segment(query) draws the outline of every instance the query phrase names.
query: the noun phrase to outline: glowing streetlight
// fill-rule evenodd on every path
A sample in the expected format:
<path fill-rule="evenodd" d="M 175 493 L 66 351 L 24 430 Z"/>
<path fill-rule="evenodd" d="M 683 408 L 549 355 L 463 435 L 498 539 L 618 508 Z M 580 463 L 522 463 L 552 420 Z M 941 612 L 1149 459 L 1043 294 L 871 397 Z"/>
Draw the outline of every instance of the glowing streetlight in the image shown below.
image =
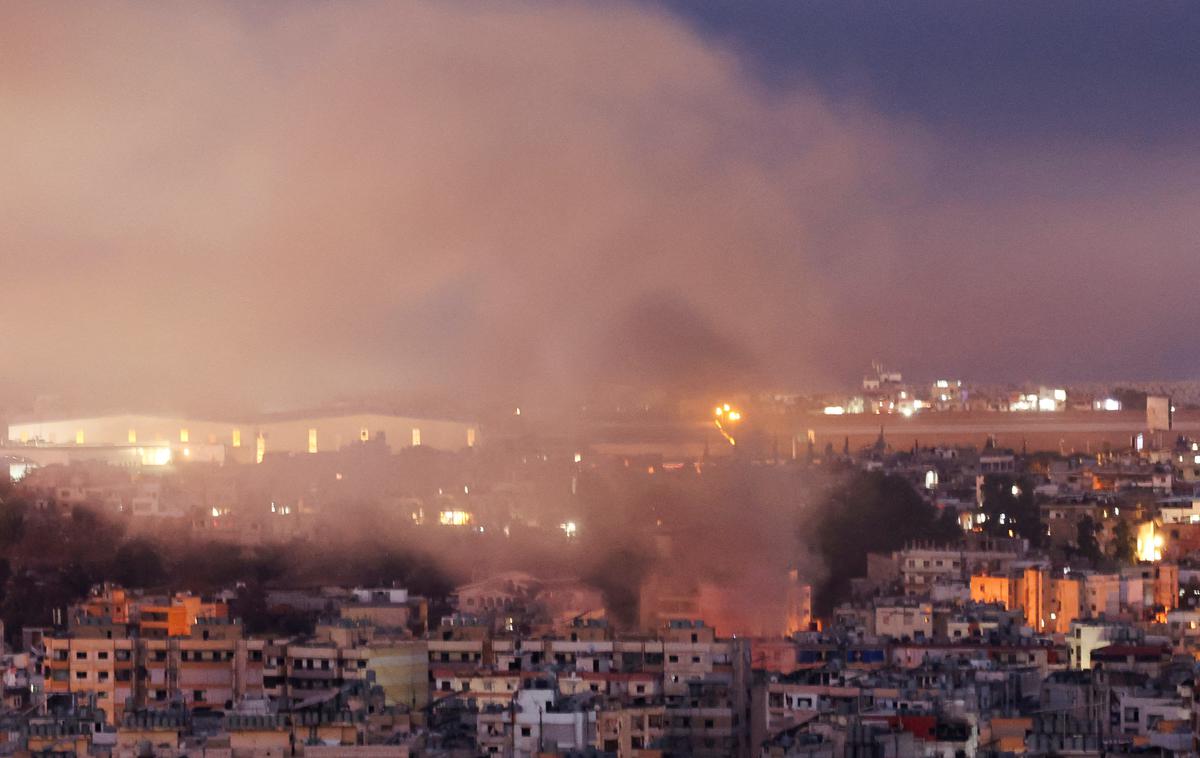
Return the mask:
<path fill-rule="evenodd" d="M 739 422 L 743 419 L 741 412 L 733 408 L 728 403 L 715 407 L 714 414 L 714 424 L 718 430 L 731 446 L 736 446 L 736 441 L 726 428 L 725 424 L 731 424 Z"/>

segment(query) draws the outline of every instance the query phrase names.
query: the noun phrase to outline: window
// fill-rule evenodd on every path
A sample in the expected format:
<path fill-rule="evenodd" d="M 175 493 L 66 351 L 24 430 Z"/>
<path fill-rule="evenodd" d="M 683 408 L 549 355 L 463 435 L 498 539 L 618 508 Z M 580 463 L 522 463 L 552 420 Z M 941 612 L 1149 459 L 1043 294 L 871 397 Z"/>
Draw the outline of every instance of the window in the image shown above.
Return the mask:
<path fill-rule="evenodd" d="M 76 660 L 87 660 L 87 651 L 76 651 L 75 656 Z"/>
<path fill-rule="evenodd" d="M 98 674 L 98 682 L 105 682 L 109 681 L 109 672 L 105 671 L 99 671 Z"/>
<path fill-rule="evenodd" d="M 522 726 L 520 729 L 522 737 L 530 737 L 532 733 L 531 727 Z"/>
<path fill-rule="evenodd" d="M 109 660 L 109 653 L 106 651 L 98 651 L 97 656 L 98 660 Z"/>
<path fill-rule="evenodd" d="M 74 673 L 77 680 L 87 680 L 87 672 L 83 671 L 78 671 Z"/>
<path fill-rule="evenodd" d="M 205 694 L 204 690 L 194 690 L 192 694 L 193 694 L 193 701 L 198 702 L 203 702 L 205 699 Z"/>

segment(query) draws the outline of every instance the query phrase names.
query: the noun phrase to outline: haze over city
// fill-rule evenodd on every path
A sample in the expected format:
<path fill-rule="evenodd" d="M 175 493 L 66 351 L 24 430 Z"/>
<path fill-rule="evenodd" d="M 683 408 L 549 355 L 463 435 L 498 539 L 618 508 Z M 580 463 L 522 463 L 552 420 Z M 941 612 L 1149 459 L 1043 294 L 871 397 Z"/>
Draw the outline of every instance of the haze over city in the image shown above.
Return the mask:
<path fill-rule="evenodd" d="M 1188 284 L 1195 276 L 1196 61 L 1189 48 L 1198 23 L 1188 7 L 1171 5 L 1147 14 L 1132 4 L 962 6 L 954 3 L 763 3 L 750 10 L 726 4 L 208 3 L 174 6 L 132 3 L 76 7 L 6 2 L 2 131 L 7 154 L 0 223 L 6 243 L 6 387 L 20 399 L 55 393 L 87 405 L 281 408 L 380 391 L 445 389 L 491 400 L 553 391 L 570 397 L 589 382 L 827 388 L 852 379 L 876 357 L 930 377 L 948 373 L 983 380 L 1179 379 L 1196 369 L 1192 354 L 1168 349 L 1188 338 Z"/>
<path fill-rule="evenodd" d="M 270 758 L 967 758 L 1200 756 L 1200 360 L 1192 346 L 1193 284 L 1200 276 L 1200 9 L 1190 3 L 792 0 L 731 1 L 230 0 L 86 2 L 0 2 L 0 351 L 0 756 Z"/>

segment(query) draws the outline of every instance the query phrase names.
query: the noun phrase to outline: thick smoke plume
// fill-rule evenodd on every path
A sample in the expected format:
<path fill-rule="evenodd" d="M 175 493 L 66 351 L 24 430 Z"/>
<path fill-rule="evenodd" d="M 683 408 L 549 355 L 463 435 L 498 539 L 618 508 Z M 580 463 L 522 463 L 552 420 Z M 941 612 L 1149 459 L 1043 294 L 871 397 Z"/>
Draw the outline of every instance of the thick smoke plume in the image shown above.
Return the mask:
<path fill-rule="evenodd" d="M 1170 305 L 1200 264 L 1190 253 L 1196 197 L 1172 156 L 1133 157 L 1097 144 L 980 147 L 797 85 L 762 87 L 732 49 L 702 37 L 680 19 L 645 5 L 562 3 L 247 3 L 58 5 L 17 0 L 0 7 L 0 143 L 6 145 L 0 211 L 5 279 L 0 316 L 10 326 L 1 386 L 19 401 L 52 392 L 83 406 L 206 408 L 295 406 L 353 393 L 432 386 L 473 398 L 542 394 L 593 381 L 722 379 L 729 366 L 753 365 L 757 376 L 781 385 L 852 375 L 872 357 L 970 373 L 1085 369 L 1132 374 L 1179 335 Z M 1161 295 L 1108 319 L 1134 285 Z M 696 350 L 704 351 L 699 375 L 674 368 Z M 1101 338 L 1117 358 L 1097 367 Z M 1147 342 L 1151 321 L 1166 325 Z"/>

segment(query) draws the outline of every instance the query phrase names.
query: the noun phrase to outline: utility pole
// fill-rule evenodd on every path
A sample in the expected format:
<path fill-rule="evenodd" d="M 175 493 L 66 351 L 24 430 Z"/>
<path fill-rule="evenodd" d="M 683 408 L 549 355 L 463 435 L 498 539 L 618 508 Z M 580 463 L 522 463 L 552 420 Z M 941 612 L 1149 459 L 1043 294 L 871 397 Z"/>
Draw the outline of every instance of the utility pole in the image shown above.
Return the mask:
<path fill-rule="evenodd" d="M 540 702 L 538 705 L 538 754 L 542 753 L 544 751 L 543 728 L 543 713 L 544 711 L 543 706 Z"/>

